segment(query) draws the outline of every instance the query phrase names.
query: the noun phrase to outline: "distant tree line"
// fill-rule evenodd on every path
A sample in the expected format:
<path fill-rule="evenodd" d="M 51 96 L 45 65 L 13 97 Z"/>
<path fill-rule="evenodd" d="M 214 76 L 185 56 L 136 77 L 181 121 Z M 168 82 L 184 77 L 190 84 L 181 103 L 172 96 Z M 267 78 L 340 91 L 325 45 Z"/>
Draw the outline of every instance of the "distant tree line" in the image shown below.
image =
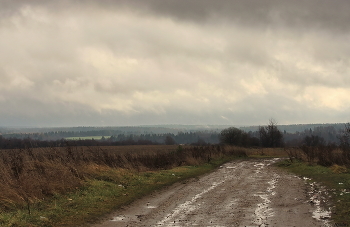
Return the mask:
<path fill-rule="evenodd" d="M 344 130 L 340 130 L 330 125 L 322 126 L 318 126 L 312 129 L 306 129 L 302 132 L 288 133 L 284 130 L 283 132 L 279 130 L 277 124 L 274 120 L 270 120 L 269 124 L 265 126 L 260 126 L 257 131 L 251 131 L 247 132 L 237 128 L 231 127 L 223 130 L 219 133 L 214 131 L 178 132 L 177 134 L 171 133 L 167 133 L 157 134 L 153 133 L 135 134 L 127 134 L 117 130 L 74 131 L 70 132 L 63 131 L 27 134 L 8 134 L 0 135 L 0 149 L 28 148 L 29 147 L 55 147 L 64 146 L 68 143 L 80 146 L 108 146 L 131 145 L 166 144 L 183 144 L 204 145 L 221 143 L 247 147 L 280 147 L 284 146 L 291 147 L 296 147 L 305 145 L 310 146 L 325 145 L 332 144 L 337 146 L 342 144 L 342 137 Z M 71 141 L 62 138 L 63 135 L 71 137 L 103 136 L 101 140 L 93 139 L 83 139 Z M 60 139 L 52 139 L 56 137 Z"/>
<path fill-rule="evenodd" d="M 63 139 L 52 141 L 48 141 L 36 140 L 28 138 L 24 139 L 12 138 L 5 138 L 2 136 L 0 136 L 0 149 L 22 149 L 42 147 L 53 147 L 76 146 L 111 146 L 134 145 L 157 145 L 161 143 L 154 142 L 147 140 L 133 140 L 113 141 L 106 139 L 96 140 L 92 139 L 80 140 L 67 140 Z"/>
<path fill-rule="evenodd" d="M 333 126 L 319 126 L 312 129 L 310 128 L 300 132 L 298 131 L 294 133 L 289 133 L 285 132 L 283 133 L 284 139 L 286 146 L 299 146 L 306 142 L 304 138 L 308 138 L 306 140 L 310 140 L 310 138 L 317 138 L 323 140 L 323 143 L 328 144 L 340 145 L 340 139 L 344 133 L 345 127 L 345 125 L 343 125 L 343 129 L 337 129 Z"/>
<path fill-rule="evenodd" d="M 277 128 L 277 124 L 274 120 L 270 120 L 269 124 L 266 126 L 259 127 L 259 131 L 254 133 L 250 132 L 247 133 L 240 129 L 233 127 L 226 129 L 222 130 L 220 134 L 220 142 L 224 144 L 228 144 L 237 146 L 252 147 L 281 147 L 284 145 L 283 136 L 282 132 Z"/>
<path fill-rule="evenodd" d="M 109 136 L 114 135 L 123 134 L 123 132 L 119 130 L 111 130 L 107 129 L 105 130 L 101 130 L 79 131 L 53 131 L 49 132 L 29 133 L 8 133 L 3 135 L 4 137 L 9 138 L 27 139 L 28 138 L 36 140 L 58 140 L 63 139 L 69 137 L 78 137 L 99 136 Z"/>
<path fill-rule="evenodd" d="M 42 147 L 57 147 L 66 146 L 67 144 L 77 146 L 111 146 L 134 145 L 151 145 L 166 144 L 170 145 L 175 144 L 185 144 L 200 145 L 219 144 L 218 133 L 198 132 L 188 132 L 184 133 L 180 132 L 177 134 L 168 133 L 166 134 L 145 134 L 137 135 L 129 134 L 131 135 L 120 134 L 111 136 L 107 138 L 104 135 L 100 140 L 94 139 L 88 139 L 68 140 L 64 139 L 52 140 L 45 140 L 33 139 L 29 137 L 25 138 L 19 138 L 5 137 L 0 135 L 0 149 L 14 149 L 21 148 L 19 149 Z"/>
<path fill-rule="evenodd" d="M 277 124 L 274 120 L 270 120 L 269 124 L 266 126 L 260 126 L 257 131 L 252 131 L 246 132 L 240 129 L 232 127 L 227 129 L 222 130 L 219 136 L 220 143 L 230 144 L 239 146 L 260 147 L 280 147 L 284 146 L 287 147 L 314 146 L 324 145 L 341 146 L 344 142 L 344 134 L 350 131 L 349 128 L 350 128 L 349 124 L 343 125 L 343 129 L 336 128 L 333 126 L 328 125 L 324 126 L 318 126 L 312 129 L 306 129 L 302 132 L 288 133 L 284 130 L 283 132 L 278 128 Z"/>
<path fill-rule="evenodd" d="M 151 141 L 154 143 L 164 143 L 165 137 L 170 136 L 174 139 L 177 144 L 188 144 L 195 143 L 199 141 L 203 141 L 207 143 L 214 144 L 219 143 L 218 133 L 209 131 L 203 132 L 199 131 L 193 132 L 178 132 L 177 134 L 171 133 L 160 133 L 162 134 L 148 133 L 135 134 L 131 133 L 124 133 L 118 130 L 95 130 L 93 131 L 73 131 L 69 132 L 63 131 L 59 131 L 40 133 L 19 133 L 7 134 L 1 135 L 5 138 L 10 139 L 28 139 L 46 141 L 54 141 L 64 139 L 68 137 L 85 137 L 94 136 L 109 137 L 112 142 L 131 140 L 137 141 L 140 140 L 146 140 Z"/>
<path fill-rule="evenodd" d="M 215 144 L 219 143 L 219 137 L 218 133 L 210 132 L 180 132 L 176 134 L 171 133 L 161 134 L 143 134 L 139 135 L 131 134 L 130 135 L 120 134 L 115 136 L 111 136 L 108 140 L 115 142 L 119 141 L 132 140 L 136 141 L 141 140 L 146 140 L 161 144 L 163 143 L 170 144 L 192 144 L 194 143 L 199 144 L 197 143 L 206 144 Z"/>

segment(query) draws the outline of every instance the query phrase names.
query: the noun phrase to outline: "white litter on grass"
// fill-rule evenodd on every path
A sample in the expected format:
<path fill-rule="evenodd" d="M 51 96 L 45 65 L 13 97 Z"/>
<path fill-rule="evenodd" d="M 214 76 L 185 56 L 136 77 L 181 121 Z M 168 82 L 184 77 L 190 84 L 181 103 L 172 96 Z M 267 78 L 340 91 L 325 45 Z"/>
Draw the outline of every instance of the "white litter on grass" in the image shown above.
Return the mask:
<path fill-rule="evenodd" d="M 48 221 L 48 218 L 43 216 L 40 216 L 40 220 L 44 221 Z"/>
<path fill-rule="evenodd" d="M 350 192 L 345 189 L 342 189 L 341 191 L 346 194 L 349 194 Z"/>

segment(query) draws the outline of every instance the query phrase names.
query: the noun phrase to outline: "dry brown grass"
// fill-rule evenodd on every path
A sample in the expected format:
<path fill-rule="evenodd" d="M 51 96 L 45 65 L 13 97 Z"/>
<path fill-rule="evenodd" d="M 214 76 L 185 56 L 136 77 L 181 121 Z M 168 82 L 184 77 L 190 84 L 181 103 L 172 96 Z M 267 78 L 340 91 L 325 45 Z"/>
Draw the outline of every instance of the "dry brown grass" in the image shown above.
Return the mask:
<path fill-rule="evenodd" d="M 350 151 L 342 149 L 341 147 L 333 145 L 327 145 L 323 146 L 304 146 L 293 148 L 287 148 L 285 149 L 291 162 L 295 159 L 300 160 L 307 162 L 311 165 L 318 164 L 323 166 L 330 167 L 334 165 L 339 166 L 344 166 L 348 168 L 350 167 Z"/>
<path fill-rule="evenodd" d="M 1 209 L 8 210 L 15 209 L 19 207 L 28 206 L 28 212 L 30 204 L 43 199 L 46 197 L 76 189 L 81 186 L 85 179 L 96 176 L 110 178 L 112 175 L 114 181 L 118 181 L 120 176 L 127 175 L 129 170 L 136 171 L 145 171 L 170 168 L 182 165 L 198 165 L 219 157 L 231 155 L 238 155 L 245 156 L 245 150 L 239 148 L 224 146 L 188 147 L 172 146 L 129 146 L 107 147 L 68 147 L 7 150 L 0 150 L 0 203 Z M 110 175 L 111 169 L 118 169 L 119 174 Z"/>
<path fill-rule="evenodd" d="M 270 157 L 287 157 L 288 155 L 286 150 L 282 148 L 240 148 L 243 149 L 248 155 L 249 156 L 260 156 L 265 157 L 263 156 Z"/>

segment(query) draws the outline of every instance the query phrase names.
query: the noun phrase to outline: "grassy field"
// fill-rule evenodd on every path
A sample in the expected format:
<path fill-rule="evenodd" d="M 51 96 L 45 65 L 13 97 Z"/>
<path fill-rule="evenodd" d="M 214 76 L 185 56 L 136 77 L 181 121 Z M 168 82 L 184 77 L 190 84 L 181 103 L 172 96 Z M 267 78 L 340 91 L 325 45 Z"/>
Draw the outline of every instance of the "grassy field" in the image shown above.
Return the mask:
<path fill-rule="evenodd" d="M 209 146 L 205 147 L 156 145 L 141 146 L 82 147 L 41 148 L 20 150 L 0 150 L 0 226 L 82 226 L 86 223 L 92 222 L 109 212 L 166 185 L 200 175 L 211 171 L 223 163 L 238 157 L 264 158 L 277 157 L 287 157 L 288 153 L 285 149 L 275 148 L 253 149 L 224 146 Z M 345 167 L 335 165 L 329 168 L 298 161 L 291 161 L 287 159 L 279 163 L 279 166 L 298 175 L 308 177 L 315 181 L 320 182 L 330 190 L 332 198 L 333 212 L 332 217 L 339 226 L 350 226 L 350 173 Z"/>
<path fill-rule="evenodd" d="M 311 179 L 310 182 L 319 182 L 321 185 L 326 186 L 331 197 L 332 215 L 332 220 L 336 226 L 350 226 L 350 170 L 342 166 L 334 165 L 330 167 L 325 167 L 318 165 L 311 165 L 305 162 L 297 161 L 292 162 L 289 160 L 285 160 L 277 164 L 281 167 L 300 176 L 306 177 Z"/>
<path fill-rule="evenodd" d="M 61 194 L 57 194 L 50 198 L 31 205 L 29 214 L 27 207 L 0 214 L 0 220 L 1 226 L 82 226 L 87 223 L 95 221 L 107 213 L 133 201 L 155 190 L 178 181 L 197 176 L 210 171 L 222 163 L 231 159 L 220 159 L 210 163 L 203 164 L 199 166 L 183 166 L 174 168 L 169 170 L 153 171 L 148 171 L 140 173 L 127 171 L 122 169 L 115 169 L 106 167 L 93 170 L 96 175 L 92 178 L 86 181 L 82 187 L 69 193 Z"/>
<path fill-rule="evenodd" d="M 175 182 L 199 175 L 212 170 L 223 163 L 238 157 L 246 157 L 245 151 L 240 148 L 224 146 L 191 147 L 171 146 L 130 146 L 126 147 L 68 147 L 58 148 L 15 150 L 0 150 L 0 226 L 84 226 L 84 223 L 92 222 L 103 215 L 152 191 Z"/>

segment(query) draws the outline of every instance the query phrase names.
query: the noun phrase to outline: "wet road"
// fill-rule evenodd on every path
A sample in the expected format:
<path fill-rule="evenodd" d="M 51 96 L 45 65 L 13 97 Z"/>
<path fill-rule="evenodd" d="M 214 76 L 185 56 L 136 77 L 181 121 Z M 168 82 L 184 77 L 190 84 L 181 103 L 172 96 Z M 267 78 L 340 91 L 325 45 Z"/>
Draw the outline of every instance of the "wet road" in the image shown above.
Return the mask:
<path fill-rule="evenodd" d="M 156 192 L 114 213 L 106 220 L 99 224 L 93 225 L 95 227 L 134 226 L 231 226 L 328 226 L 327 221 L 320 219 L 316 212 L 324 212 L 321 208 L 314 205 L 310 200 L 309 188 L 304 180 L 271 166 L 277 159 L 236 161 L 224 165 L 214 172 L 196 179 L 192 179 L 183 183 L 178 183 L 164 190 Z"/>

